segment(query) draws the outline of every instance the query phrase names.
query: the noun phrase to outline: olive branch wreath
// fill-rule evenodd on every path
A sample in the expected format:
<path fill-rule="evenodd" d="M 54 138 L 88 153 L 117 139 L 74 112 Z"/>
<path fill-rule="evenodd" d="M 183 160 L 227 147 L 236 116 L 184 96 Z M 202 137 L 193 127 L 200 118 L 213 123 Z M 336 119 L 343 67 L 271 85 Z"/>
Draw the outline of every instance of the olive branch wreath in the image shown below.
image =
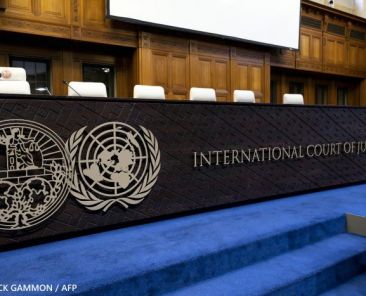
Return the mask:
<path fill-rule="evenodd" d="M 143 201 L 143 200 L 151 191 L 157 180 L 159 172 L 161 167 L 160 162 L 160 152 L 157 140 L 152 133 L 152 132 L 141 126 L 140 127 L 149 150 L 150 162 L 148 170 L 144 178 L 137 188 L 127 197 L 120 197 L 113 199 L 100 199 L 86 189 L 83 183 L 79 181 L 79 179 L 76 167 L 77 159 L 77 154 L 80 144 L 84 137 L 84 133 L 86 126 L 73 133 L 66 143 L 66 151 L 69 153 L 71 161 L 71 167 L 73 174 L 71 182 L 71 193 L 81 205 L 85 206 L 88 210 L 95 211 L 101 210 L 105 212 L 114 204 L 117 203 L 127 208 L 131 205 L 136 205 Z"/>

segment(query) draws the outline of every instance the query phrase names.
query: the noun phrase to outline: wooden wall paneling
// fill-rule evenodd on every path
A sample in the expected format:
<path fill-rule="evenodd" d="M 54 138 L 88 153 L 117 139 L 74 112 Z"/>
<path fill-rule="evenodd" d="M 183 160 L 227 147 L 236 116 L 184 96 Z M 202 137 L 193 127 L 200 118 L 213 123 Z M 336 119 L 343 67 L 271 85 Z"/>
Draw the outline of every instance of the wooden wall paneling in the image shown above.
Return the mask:
<path fill-rule="evenodd" d="M 131 47 L 137 47 L 138 43 L 138 37 L 137 30 L 132 26 L 113 21 L 107 18 L 106 17 L 106 0 L 72 0 L 73 2 L 72 12 L 73 16 L 73 23 L 72 38 L 77 40 L 90 41 L 99 43 Z"/>
<path fill-rule="evenodd" d="M 249 89 L 254 91 L 256 96 L 256 101 L 261 102 L 262 102 L 263 98 L 264 88 L 264 70 L 263 66 L 249 66 Z"/>
<path fill-rule="evenodd" d="M 107 25 L 107 21 L 105 17 L 105 3 L 104 1 L 96 0 L 81 0 L 80 2 L 82 6 L 82 14 L 81 25 L 84 27 L 88 27 L 92 28 L 95 27 L 101 29 L 105 29 L 105 27 L 109 25 Z"/>
<path fill-rule="evenodd" d="M 62 55 L 52 58 L 51 65 L 51 92 L 55 95 L 65 95 L 64 88 L 62 81 L 66 78 L 64 78 L 63 67 L 63 59 Z"/>
<path fill-rule="evenodd" d="M 349 70 L 351 75 L 362 77 L 362 78 L 366 77 L 366 31 L 365 27 L 360 25 L 349 22 L 348 50 L 348 54 Z"/>
<path fill-rule="evenodd" d="M 132 54 L 125 56 L 116 58 L 116 97 L 126 97 L 133 98 L 133 88 L 136 83 L 133 73 L 134 73 L 134 68 L 133 70 L 134 65 L 133 60 Z"/>
<path fill-rule="evenodd" d="M 305 81 L 305 91 L 306 97 L 304 97 L 304 102 L 305 104 L 309 104 L 311 105 L 315 104 L 315 84 L 314 86 L 315 80 L 310 77 L 308 77 Z"/>
<path fill-rule="evenodd" d="M 172 53 L 171 56 L 170 79 L 171 91 L 169 94 L 172 98 L 177 99 L 181 99 L 183 100 L 189 98 L 189 56 L 186 54 L 176 54 Z"/>
<path fill-rule="evenodd" d="M 353 86 L 352 93 L 353 99 L 352 106 L 360 106 L 361 102 L 361 92 L 360 81 L 359 83 L 355 83 Z"/>
<path fill-rule="evenodd" d="M 295 68 L 296 64 L 296 53 L 294 50 L 278 49 L 272 49 L 271 52 L 271 59 L 270 57 L 271 62 L 271 66 L 278 67 L 293 69 Z"/>
<path fill-rule="evenodd" d="M 70 0 L 8 0 L 8 8 L 0 16 L 2 25 L 1 30 L 48 36 L 67 38 L 70 38 L 71 34 L 70 17 Z"/>
<path fill-rule="evenodd" d="M 187 99 L 189 95 L 189 77 L 190 73 L 189 64 L 189 40 L 187 39 L 169 36 L 165 36 L 153 34 L 151 40 L 151 47 L 152 51 L 157 51 L 166 56 L 165 63 L 167 67 L 163 67 L 164 75 L 164 79 L 163 83 L 166 90 L 167 98 L 176 99 Z M 155 77 L 156 84 L 160 84 L 158 80 Z M 158 73 L 154 76 L 157 77 Z"/>
<path fill-rule="evenodd" d="M 323 44 L 322 32 L 320 31 L 313 30 L 306 28 L 301 28 L 300 35 L 300 50 L 296 54 L 296 68 L 299 69 L 315 71 L 321 71 L 322 69 L 323 47 L 322 42 Z"/>
<path fill-rule="evenodd" d="M 272 89 L 271 87 L 270 92 L 272 96 L 272 91 L 275 98 L 275 101 L 271 103 L 281 104 L 282 102 L 282 94 L 283 96 L 282 87 L 282 79 L 283 75 L 280 75 L 282 74 L 272 72 L 270 78 L 275 84 L 275 89 Z"/>
<path fill-rule="evenodd" d="M 327 34 L 325 34 L 324 39 L 324 71 L 330 73 L 342 74 L 346 74 L 347 62 L 347 54 L 346 39 L 338 37 Z"/>
<path fill-rule="evenodd" d="M 331 80 L 330 86 L 329 101 L 328 99 L 329 104 L 333 105 L 337 105 L 338 104 L 337 99 L 337 81 L 333 80 L 332 82 Z"/>
<path fill-rule="evenodd" d="M 231 79 L 230 62 L 230 47 L 224 45 L 214 44 L 192 40 L 191 39 L 190 48 L 190 67 L 191 79 L 190 83 L 192 87 L 206 87 L 215 88 L 218 101 L 230 101 L 232 97 L 231 92 L 231 87 L 230 83 Z"/>
<path fill-rule="evenodd" d="M 158 85 L 164 87 L 165 90 L 169 90 L 167 89 L 170 88 L 169 81 L 169 53 L 160 51 L 152 50 L 151 53 L 151 58 L 152 78 L 153 76 L 152 84 L 154 85 Z"/>
<path fill-rule="evenodd" d="M 323 34 L 324 26 L 323 15 L 317 11 L 311 8 L 302 6 L 301 13 L 300 41 L 300 48 L 296 55 L 296 68 L 301 69 L 315 71 L 322 71 L 323 39 Z"/>
<path fill-rule="evenodd" d="M 359 94 L 360 100 L 360 106 L 366 106 L 366 79 L 362 79 L 360 83 L 360 96 Z"/>
<path fill-rule="evenodd" d="M 60 81 L 54 82 L 53 89 L 54 93 L 57 95 L 67 95 L 68 91 L 68 89 L 66 85 L 62 83 L 62 80 L 63 80 L 70 81 L 76 80 L 75 76 L 76 77 L 80 77 L 80 74 L 76 75 L 74 73 L 73 55 L 72 51 L 68 49 L 64 49 L 62 53 L 62 77 L 64 77 Z M 79 71 L 79 66 L 75 68 Z"/>
<path fill-rule="evenodd" d="M 6 67 L 9 66 L 9 61 L 8 54 L 5 52 L 2 53 L 0 50 L 0 66 Z"/>
<path fill-rule="evenodd" d="M 348 43 L 346 37 L 348 33 L 347 24 L 344 20 L 335 18 L 331 18 L 326 15 L 325 18 L 325 31 L 323 34 L 323 68 L 324 72 L 328 73 L 332 73 L 346 75 L 348 74 L 348 49 L 347 47 Z"/>
<path fill-rule="evenodd" d="M 71 10 L 70 2 L 72 1 L 62 0 L 41 0 L 40 3 L 40 17 L 47 21 L 54 23 L 59 23 L 63 24 L 70 25 L 70 8 Z"/>
<path fill-rule="evenodd" d="M 192 60 L 191 67 L 192 79 L 192 83 L 191 83 L 193 87 L 198 87 L 209 88 L 214 86 L 212 81 L 213 71 L 212 69 L 213 59 L 209 57 L 196 56 L 198 57 L 191 57 L 195 60 Z"/>
<path fill-rule="evenodd" d="M 283 102 L 283 96 L 285 93 L 289 93 L 289 88 L 286 77 L 285 75 L 281 75 L 281 83 L 280 90 L 281 94 L 279 98 L 279 103 L 282 104 Z"/>
<path fill-rule="evenodd" d="M 271 93 L 270 92 L 271 74 L 271 68 L 270 57 L 270 53 L 266 52 L 265 54 L 264 65 L 264 93 L 263 102 L 266 103 L 270 103 L 270 97 Z"/>
<path fill-rule="evenodd" d="M 232 96 L 232 95 L 230 91 L 230 63 L 228 59 L 215 59 L 213 63 L 213 73 L 212 71 L 213 77 L 214 87 L 216 90 L 216 94 L 219 101 L 230 101 Z"/>
<path fill-rule="evenodd" d="M 189 66 L 189 41 L 180 38 L 157 35 L 146 33 L 140 34 L 139 63 L 140 68 L 139 71 L 140 75 L 139 80 L 141 84 L 154 85 L 163 86 L 165 90 L 167 99 L 187 99 L 189 92 L 189 75 L 190 71 Z"/>
<path fill-rule="evenodd" d="M 240 48 L 232 47 L 231 50 L 231 93 L 236 89 L 251 90 L 255 92 L 257 102 L 269 102 L 270 72 L 270 59 L 269 54 L 261 51 L 251 50 Z"/>
<path fill-rule="evenodd" d="M 36 7 L 39 3 L 39 1 L 37 0 L 8 0 L 8 6 L 6 11 L 6 15 L 9 16 L 16 16 L 20 17 L 25 18 L 33 17 L 35 13 L 36 9 Z"/>
<path fill-rule="evenodd" d="M 345 84 L 345 86 L 349 88 L 349 94 L 348 105 L 355 106 L 359 106 L 360 104 L 360 83 L 355 80 L 356 81 L 351 81 Z"/>
<path fill-rule="evenodd" d="M 4 12 L 0 13 L 1 23 L 1 29 L 8 31 L 63 38 L 80 40 L 115 45 L 130 47 L 137 47 L 137 29 L 133 26 L 111 21 L 105 17 L 106 0 L 8 0 L 8 7 Z"/>
<path fill-rule="evenodd" d="M 232 86 L 232 91 L 237 90 L 235 89 L 244 90 L 248 90 L 249 88 L 249 84 L 248 67 L 247 63 L 239 61 L 232 59 L 231 62 L 232 76 L 231 74 L 232 80 L 231 78 Z"/>
<path fill-rule="evenodd" d="M 131 70 L 131 74 L 130 72 L 132 85 L 133 86 L 141 83 L 141 73 L 140 68 L 141 70 L 140 62 L 141 64 L 141 57 L 140 59 L 142 49 L 140 47 L 136 49 L 135 49 L 132 54 L 132 58 L 130 62 L 131 64 L 130 66 Z"/>

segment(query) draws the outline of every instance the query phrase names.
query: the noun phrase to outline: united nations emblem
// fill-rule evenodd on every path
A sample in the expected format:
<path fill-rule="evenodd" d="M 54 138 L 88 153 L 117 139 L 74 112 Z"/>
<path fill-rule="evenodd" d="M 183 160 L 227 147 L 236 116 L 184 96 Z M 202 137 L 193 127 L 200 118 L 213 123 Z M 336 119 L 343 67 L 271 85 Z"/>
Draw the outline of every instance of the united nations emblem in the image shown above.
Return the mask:
<path fill-rule="evenodd" d="M 53 131 L 38 123 L 25 120 L 6 120 L 0 122 L 0 167 L 2 163 L 0 171 L 0 230 L 19 230 L 28 228 L 36 225 L 44 221 L 53 215 L 60 207 L 64 202 L 69 192 L 71 180 L 71 174 L 70 161 L 68 155 L 65 150 L 65 145 L 62 141 Z"/>
<path fill-rule="evenodd" d="M 157 179 L 160 168 L 160 153 L 157 140 L 151 132 L 143 127 L 138 131 L 134 128 L 126 124 L 118 122 L 110 122 L 98 126 L 85 135 L 85 127 L 74 133 L 67 143 L 67 149 L 70 153 L 74 175 L 71 192 L 80 204 L 92 211 L 102 210 L 106 211 L 114 204 L 119 204 L 127 208 L 131 205 L 139 204 L 149 194 Z"/>

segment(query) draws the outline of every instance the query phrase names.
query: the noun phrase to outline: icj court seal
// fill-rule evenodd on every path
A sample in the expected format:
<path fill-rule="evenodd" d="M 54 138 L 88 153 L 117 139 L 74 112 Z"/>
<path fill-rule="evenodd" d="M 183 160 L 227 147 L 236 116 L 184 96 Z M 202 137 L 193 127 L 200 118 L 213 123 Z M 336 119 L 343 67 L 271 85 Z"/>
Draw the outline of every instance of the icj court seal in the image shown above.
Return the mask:
<path fill-rule="evenodd" d="M 51 217 L 61 206 L 67 198 L 71 181 L 71 170 L 69 157 L 65 150 L 65 144 L 52 130 L 36 122 L 24 120 L 6 120 L 0 122 L 0 230 L 19 230 L 26 229 L 39 224 Z"/>

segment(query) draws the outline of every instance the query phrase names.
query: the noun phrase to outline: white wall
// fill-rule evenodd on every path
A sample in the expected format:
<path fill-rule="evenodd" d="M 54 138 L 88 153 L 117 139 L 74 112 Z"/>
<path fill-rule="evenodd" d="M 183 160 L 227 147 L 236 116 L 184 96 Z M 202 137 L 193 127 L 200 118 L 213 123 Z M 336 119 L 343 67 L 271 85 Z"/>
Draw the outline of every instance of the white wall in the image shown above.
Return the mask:
<path fill-rule="evenodd" d="M 332 6 L 336 9 L 349 13 L 365 18 L 366 18 L 366 1 L 364 0 L 334 0 L 334 5 Z M 324 5 L 329 6 L 328 1 L 329 0 L 310 0 L 313 2 L 319 3 Z"/>
<path fill-rule="evenodd" d="M 355 4 L 355 14 L 364 18 L 366 18 L 366 5 L 365 0 L 354 0 Z"/>

